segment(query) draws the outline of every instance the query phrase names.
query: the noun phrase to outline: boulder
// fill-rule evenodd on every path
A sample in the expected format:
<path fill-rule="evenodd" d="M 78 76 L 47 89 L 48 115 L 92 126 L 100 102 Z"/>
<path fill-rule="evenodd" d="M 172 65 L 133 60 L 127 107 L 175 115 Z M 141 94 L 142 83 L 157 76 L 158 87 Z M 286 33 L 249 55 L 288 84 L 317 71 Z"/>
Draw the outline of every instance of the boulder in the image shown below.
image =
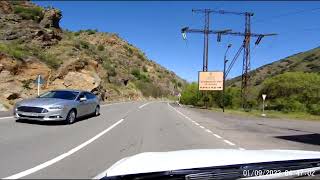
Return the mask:
<path fill-rule="evenodd" d="M 43 18 L 40 22 L 40 26 L 44 28 L 53 28 L 60 29 L 59 23 L 61 19 L 62 15 L 60 10 L 55 9 L 51 8 L 44 10 L 44 14 Z"/>
<path fill-rule="evenodd" d="M 57 79 L 52 82 L 51 87 L 55 89 L 62 89 L 66 88 L 73 89 L 77 89 L 91 91 L 100 86 L 101 80 L 94 72 L 91 72 L 86 70 L 82 70 L 79 72 L 68 72 L 64 78 L 62 79 Z"/>

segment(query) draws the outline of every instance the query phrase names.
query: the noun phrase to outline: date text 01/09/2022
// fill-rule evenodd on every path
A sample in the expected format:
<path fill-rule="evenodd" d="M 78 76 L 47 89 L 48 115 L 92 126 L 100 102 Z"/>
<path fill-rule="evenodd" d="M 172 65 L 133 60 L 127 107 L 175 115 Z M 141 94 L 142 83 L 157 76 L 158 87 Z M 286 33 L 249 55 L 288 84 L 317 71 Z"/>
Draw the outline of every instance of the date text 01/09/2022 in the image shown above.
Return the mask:
<path fill-rule="evenodd" d="M 262 176 L 267 175 L 271 175 L 280 173 L 284 173 L 285 176 L 314 176 L 315 171 L 313 170 L 308 171 L 300 170 L 279 170 L 273 169 L 269 170 L 265 169 L 261 169 L 259 170 L 243 170 L 243 176 L 247 177 Z"/>

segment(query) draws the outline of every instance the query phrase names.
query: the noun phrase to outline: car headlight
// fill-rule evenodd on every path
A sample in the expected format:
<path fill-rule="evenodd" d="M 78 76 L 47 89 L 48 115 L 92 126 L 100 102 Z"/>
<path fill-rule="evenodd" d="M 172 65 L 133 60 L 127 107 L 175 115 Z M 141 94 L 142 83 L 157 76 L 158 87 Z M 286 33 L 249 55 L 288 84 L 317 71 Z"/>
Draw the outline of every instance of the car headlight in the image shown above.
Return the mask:
<path fill-rule="evenodd" d="M 59 110 L 63 109 L 63 106 L 52 106 L 54 107 L 49 107 L 49 109 L 54 110 Z"/>
<path fill-rule="evenodd" d="M 19 106 L 20 106 L 20 104 L 16 104 L 14 107 L 14 110 L 17 111 Z"/>

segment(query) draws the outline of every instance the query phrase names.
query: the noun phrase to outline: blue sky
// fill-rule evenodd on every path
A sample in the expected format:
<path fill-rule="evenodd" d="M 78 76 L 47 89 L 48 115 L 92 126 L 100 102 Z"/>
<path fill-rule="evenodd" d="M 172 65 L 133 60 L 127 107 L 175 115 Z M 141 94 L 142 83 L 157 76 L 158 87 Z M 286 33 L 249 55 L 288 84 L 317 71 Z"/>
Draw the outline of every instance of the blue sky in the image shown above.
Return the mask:
<path fill-rule="evenodd" d="M 175 2 L 167 1 L 133 1 L 129 2 L 123 1 L 116 2 L 100 1 L 35 1 L 35 3 L 42 6 L 46 6 L 50 5 L 62 10 L 63 16 L 60 24 L 62 28 L 76 31 L 82 29 L 97 29 L 102 32 L 113 32 L 118 34 L 130 43 L 136 46 L 146 53 L 147 57 L 153 60 L 174 72 L 181 77 L 189 81 L 197 81 L 197 72 L 202 69 L 203 35 L 199 34 L 187 34 L 187 41 L 183 41 L 180 31 L 182 27 L 188 26 L 191 28 L 203 28 L 204 17 L 200 14 L 193 14 L 191 10 L 194 8 L 208 8 L 242 12 L 246 11 L 255 13 L 252 19 L 252 32 L 261 33 L 278 33 L 278 36 L 264 38 L 258 46 L 251 45 L 251 68 L 253 69 L 296 53 L 314 48 L 320 46 L 320 25 L 319 21 L 320 17 L 320 2 L 315 1 L 307 2 L 302 2 L 253 1 L 202 1 L 179 1 Z M 223 56 L 228 43 L 234 44 L 227 55 L 230 60 L 239 48 L 243 38 L 231 36 L 223 36 L 222 41 L 218 43 L 215 35 L 211 35 L 209 45 L 209 70 L 223 70 Z M 211 14 L 210 29 L 231 29 L 234 31 L 244 31 L 244 16 Z M 241 64 L 242 56 L 240 56 L 237 62 L 229 74 L 229 78 L 240 75 L 242 70 Z"/>

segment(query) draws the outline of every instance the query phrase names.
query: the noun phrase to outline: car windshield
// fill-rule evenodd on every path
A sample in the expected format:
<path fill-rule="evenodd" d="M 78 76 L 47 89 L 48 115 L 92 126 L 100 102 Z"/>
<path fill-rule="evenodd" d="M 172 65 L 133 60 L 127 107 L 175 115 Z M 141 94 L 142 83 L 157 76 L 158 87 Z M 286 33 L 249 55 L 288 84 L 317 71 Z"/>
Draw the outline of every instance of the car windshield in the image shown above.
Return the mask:
<path fill-rule="evenodd" d="M 79 92 L 69 91 L 50 91 L 48 92 L 43 94 L 38 97 L 41 98 L 54 98 L 61 99 L 70 100 L 74 100 L 77 96 Z"/>

